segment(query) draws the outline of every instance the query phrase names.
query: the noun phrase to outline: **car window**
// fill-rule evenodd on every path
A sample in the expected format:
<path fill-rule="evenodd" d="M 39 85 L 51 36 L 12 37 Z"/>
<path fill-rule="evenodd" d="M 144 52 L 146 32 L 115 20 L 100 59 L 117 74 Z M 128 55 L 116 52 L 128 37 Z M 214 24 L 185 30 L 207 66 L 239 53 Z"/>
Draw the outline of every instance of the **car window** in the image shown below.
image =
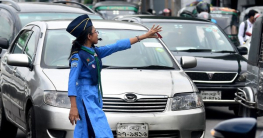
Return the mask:
<path fill-rule="evenodd" d="M 13 39 L 12 38 L 13 31 L 14 27 L 13 24 L 14 24 L 13 20 L 10 18 L 12 17 L 10 13 L 7 11 L 3 9 L 1 9 L 0 12 L 0 37 L 5 38 L 9 40 Z"/>
<path fill-rule="evenodd" d="M 33 57 L 36 47 L 38 38 L 40 31 L 39 27 L 35 26 L 33 29 L 32 35 L 31 36 L 28 41 L 28 42 L 24 51 L 24 53 L 26 53 L 31 61 L 32 61 Z"/>
<path fill-rule="evenodd" d="M 74 19 L 79 16 L 83 14 L 81 13 L 19 13 L 19 17 L 21 21 L 22 25 L 23 26 L 24 26 L 29 23 L 35 21 L 50 20 L 67 19 L 72 19 L 70 20 Z M 89 17 L 92 19 L 102 19 L 99 15 L 93 14 L 89 14 Z"/>
<path fill-rule="evenodd" d="M 22 52 L 25 47 L 27 43 L 27 41 L 30 37 L 33 32 L 30 30 L 24 30 L 17 38 L 13 46 L 11 54 L 12 53 L 22 53 Z"/>
<path fill-rule="evenodd" d="M 102 15 L 105 19 L 112 19 L 117 16 L 120 15 L 133 15 L 137 13 L 135 11 L 125 10 L 100 10 L 98 11 L 97 12 Z"/>
<path fill-rule="evenodd" d="M 231 44 L 228 40 L 227 38 L 216 25 L 211 24 L 207 24 L 185 23 L 178 23 L 170 22 L 172 23 L 167 23 L 159 22 L 161 23 L 154 23 L 162 26 L 162 32 L 159 33 L 163 36 L 163 40 L 170 50 L 175 51 L 185 50 L 192 49 L 208 49 L 212 51 L 224 51 L 222 50 L 230 51 L 234 51 L 234 50 Z M 145 23 L 146 27 L 151 27 L 153 23 Z"/>
<path fill-rule="evenodd" d="M 158 40 L 159 39 L 145 39 L 140 42 L 132 45 L 130 49 L 125 50 L 114 53 L 111 55 L 102 59 L 102 63 L 106 66 L 123 67 L 133 67 L 158 66 L 162 66 L 174 68 L 179 70 L 179 68 L 174 61 L 172 57 L 168 52 Z M 75 38 L 64 30 L 48 30 L 45 38 L 45 42 L 44 49 L 42 55 L 42 59 L 41 66 L 49 68 L 59 68 L 68 67 L 69 63 L 68 59 L 72 45 L 71 41 L 72 42 Z M 124 30 L 97 29 L 99 32 L 99 38 L 104 39 L 95 46 L 101 47 L 99 46 L 106 46 L 104 45 L 112 44 L 121 39 L 131 38 L 132 37 L 141 35 L 146 33 L 146 31 Z"/>

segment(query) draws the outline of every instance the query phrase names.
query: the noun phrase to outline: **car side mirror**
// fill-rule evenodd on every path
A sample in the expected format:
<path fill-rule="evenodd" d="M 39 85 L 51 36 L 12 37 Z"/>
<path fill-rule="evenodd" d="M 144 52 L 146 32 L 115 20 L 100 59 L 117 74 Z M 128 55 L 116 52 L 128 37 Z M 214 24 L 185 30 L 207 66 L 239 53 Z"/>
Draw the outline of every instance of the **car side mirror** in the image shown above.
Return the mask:
<path fill-rule="evenodd" d="M 9 41 L 5 38 L 0 37 L 0 47 L 3 49 L 8 49 L 9 45 Z"/>
<path fill-rule="evenodd" d="M 7 64 L 13 66 L 29 67 L 30 67 L 30 62 L 27 55 L 25 54 L 9 54 L 7 57 Z"/>
<path fill-rule="evenodd" d="M 182 68 L 186 69 L 187 68 L 193 68 L 197 66 L 197 61 L 195 57 L 186 56 L 182 56 L 180 62 L 180 63 L 182 67 Z"/>
<path fill-rule="evenodd" d="M 240 55 L 247 55 L 248 53 L 248 49 L 245 47 L 237 47 L 238 50 Z"/>
<path fill-rule="evenodd" d="M 255 138 L 256 131 L 257 127 L 257 120 L 253 118 L 234 118 L 236 119 L 231 119 L 224 121 L 220 123 L 213 129 L 211 131 L 212 136 L 216 138 Z"/>

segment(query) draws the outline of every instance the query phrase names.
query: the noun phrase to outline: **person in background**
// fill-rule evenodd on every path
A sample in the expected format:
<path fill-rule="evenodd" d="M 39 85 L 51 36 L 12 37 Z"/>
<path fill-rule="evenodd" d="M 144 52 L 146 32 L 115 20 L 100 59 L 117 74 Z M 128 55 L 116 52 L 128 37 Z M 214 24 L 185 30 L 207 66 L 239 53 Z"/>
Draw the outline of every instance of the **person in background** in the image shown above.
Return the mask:
<path fill-rule="evenodd" d="M 196 6 L 197 13 L 198 13 L 197 17 L 203 19 L 209 20 L 214 23 L 218 23 L 217 22 L 216 20 L 211 18 L 210 11 L 210 4 L 204 1 L 200 1 Z"/>
<path fill-rule="evenodd" d="M 167 8 L 166 7 L 163 11 L 163 16 L 172 16 L 172 14 L 171 9 Z"/>
<path fill-rule="evenodd" d="M 244 44 L 247 40 L 248 39 L 252 36 L 252 30 L 254 21 L 255 23 L 255 19 L 254 17 L 258 12 L 254 10 L 250 10 L 248 14 L 248 19 L 240 24 L 239 29 L 238 37 L 240 44 L 240 45 Z"/>

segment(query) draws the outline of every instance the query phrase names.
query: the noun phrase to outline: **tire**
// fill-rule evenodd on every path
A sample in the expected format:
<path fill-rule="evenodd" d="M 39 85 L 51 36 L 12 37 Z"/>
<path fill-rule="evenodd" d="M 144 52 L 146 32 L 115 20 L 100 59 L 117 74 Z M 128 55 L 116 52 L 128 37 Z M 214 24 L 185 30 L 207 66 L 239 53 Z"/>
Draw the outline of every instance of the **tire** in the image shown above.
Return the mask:
<path fill-rule="evenodd" d="M 30 107 L 30 108 L 27 115 L 27 134 L 26 132 L 27 138 L 36 138 L 36 131 L 35 120 L 35 116 L 33 107 Z"/>
<path fill-rule="evenodd" d="M 0 138 L 16 138 L 18 128 L 13 124 L 7 120 L 5 114 L 3 105 L 1 95 L 0 96 Z"/>
<path fill-rule="evenodd" d="M 248 108 L 244 106 L 240 105 L 240 109 L 239 107 L 240 111 L 241 118 L 242 117 L 251 117 L 257 119 L 257 110 L 255 109 Z"/>

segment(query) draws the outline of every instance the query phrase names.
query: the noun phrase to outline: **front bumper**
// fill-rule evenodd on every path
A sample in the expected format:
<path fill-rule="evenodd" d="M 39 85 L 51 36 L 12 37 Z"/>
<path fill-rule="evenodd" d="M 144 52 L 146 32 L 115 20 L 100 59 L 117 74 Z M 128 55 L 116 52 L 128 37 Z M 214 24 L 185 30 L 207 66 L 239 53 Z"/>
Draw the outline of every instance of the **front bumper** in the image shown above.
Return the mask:
<path fill-rule="evenodd" d="M 203 100 L 205 104 L 206 105 L 225 106 L 238 105 L 234 98 L 235 98 L 235 93 L 238 92 L 238 88 L 243 88 L 244 86 L 245 85 L 240 85 L 230 84 L 226 85 L 214 84 L 213 85 L 209 84 L 196 84 L 196 85 L 200 92 L 205 91 L 221 91 L 221 96 L 222 94 L 221 100 Z"/>
<path fill-rule="evenodd" d="M 191 135 L 202 132 L 204 138 L 205 124 L 205 112 L 204 108 L 198 108 L 196 109 L 177 111 L 166 111 L 158 113 L 111 113 L 107 112 L 106 115 L 111 128 L 113 130 L 113 134 L 116 134 L 116 127 L 118 123 L 147 123 L 149 127 L 149 134 L 156 132 L 154 131 L 165 133 L 174 133 L 179 132 L 180 138 L 191 138 Z M 47 105 L 43 105 L 40 107 L 34 107 L 36 116 L 37 136 L 39 138 L 50 138 L 55 136 L 53 135 L 63 135 L 64 138 L 72 138 L 73 136 L 74 126 L 71 125 L 68 118 L 69 113 L 69 109 L 55 107 Z"/>

